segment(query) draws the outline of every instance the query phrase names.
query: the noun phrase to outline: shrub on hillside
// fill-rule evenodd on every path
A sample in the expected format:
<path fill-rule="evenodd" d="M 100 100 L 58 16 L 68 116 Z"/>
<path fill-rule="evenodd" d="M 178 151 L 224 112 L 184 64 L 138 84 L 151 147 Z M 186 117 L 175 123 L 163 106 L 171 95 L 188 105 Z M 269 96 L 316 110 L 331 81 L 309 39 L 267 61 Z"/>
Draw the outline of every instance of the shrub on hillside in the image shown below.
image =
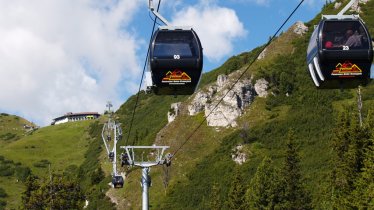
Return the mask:
<path fill-rule="evenodd" d="M 11 166 L 7 165 L 0 165 L 0 176 L 12 176 L 14 174 L 14 170 Z"/>
<path fill-rule="evenodd" d="M 79 171 L 79 170 L 78 166 L 73 164 L 74 165 L 69 165 L 65 170 L 63 173 L 63 175 L 67 177 L 74 178 L 76 177 Z"/>
<path fill-rule="evenodd" d="M 23 182 L 26 181 L 27 177 L 31 174 L 31 171 L 29 167 L 25 166 L 17 166 L 15 169 L 15 175 L 17 178 L 19 180 Z"/>
<path fill-rule="evenodd" d="M 8 196 L 4 189 L 2 188 L 0 188 L 0 198 L 4 198 Z"/>
<path fill-rule="evenodd" d="M 34 167 L 43 168 L 49 167 L 48 166 L 50 163 L 50 161 L 45 159 L 41 160 L 40 161 L 33 164 Z"/>
<path fill-rule="evenodd" d="M 13 164 L 14 163 L 13 160 L 4 159 L 2 162 L 5 164 Z"/>
<path fill-rule="evenodd" d="M 5 141 L 10 140 L 16 137 L 16 134 L 12 133 L 5 133 L 7 134 L 0 135 L 0 139 L 7 140 Z"/>
<path fill-rule="evenodd" d="M 0 200 L 0 210 L 6 209 L 5 208 L 7 203 L 5 202 L 7 201 L 4 201 Z"/>
<path fill-rule="evenodd" d="M 105 177 L 105 175 L 103 171 L 100 166 L 91 174 L 91 182 L 93 185 L 96 184 L 100 183 Z"/>

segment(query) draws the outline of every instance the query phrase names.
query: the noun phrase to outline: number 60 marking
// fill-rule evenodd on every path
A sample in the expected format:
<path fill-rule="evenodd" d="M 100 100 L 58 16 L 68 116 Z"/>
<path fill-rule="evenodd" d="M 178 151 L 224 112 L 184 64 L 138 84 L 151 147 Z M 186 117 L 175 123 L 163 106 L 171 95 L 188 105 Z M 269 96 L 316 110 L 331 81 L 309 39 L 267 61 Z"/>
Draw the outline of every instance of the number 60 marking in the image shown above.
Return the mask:
<path fill-rule="evenodd" d="M 174 59 L 180 59 L 180 55 L 174 55 Z"/>

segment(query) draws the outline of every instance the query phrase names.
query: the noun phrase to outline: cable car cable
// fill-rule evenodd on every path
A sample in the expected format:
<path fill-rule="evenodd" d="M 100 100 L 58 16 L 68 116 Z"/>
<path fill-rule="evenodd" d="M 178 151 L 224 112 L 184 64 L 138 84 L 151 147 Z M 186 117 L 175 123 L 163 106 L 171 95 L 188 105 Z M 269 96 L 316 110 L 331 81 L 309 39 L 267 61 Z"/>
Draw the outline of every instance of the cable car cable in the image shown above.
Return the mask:
<path fill-rule="evenodd" d="M 149 16 L 152 21 L 155 21 L 155 19 L 153 17 L 152 19 L 151 12 L 148 12 Z M 161 26 L 161 24 L 160 23 L 156 21 L 156 24 L 159 26 Z M 157 18 L 157 17 L 156 16 L 156 18 Z"/>
<path fill-rule="evenodd" d="M 288 17 L 278 29 L 274 34 L 272 37 L 263 48 L 255 57 L 252 61 L 246 68 L 243 72 L 239 77 L 229 89 L 226 93 L 219 101 L 214 107 L 211 111 L 194 130 L 181 145 L 182 146 L 178 147 L 172 155 L 171 159 L 175 157 L 175 156 L 181 149 L 192 137 L 196 132 L 204 123 L 207 119 L 213 112 L 223 100 L 227 95 L 234 87 L 245 74 L 253 64 L 258 58 L 263 51 L 269 46 L 276 36 L 280 31 L 283 27 L 297 10 L 305 0 L 301 0 L 300 2 Z"/>
<path fill-rule="evenodd" d="M 130 123 L 129 131 L 125 144 L 126 146 L 129 140 L 132 128 L 134 118 L 136 110 L 136 108 L 138 104 L 140 93 L 141 88 L 143 79 L 144 79 L 145 70 L 148 62 L 148 57 L 150 50 L 149 44 L 145 61 L 143 68 L 142 76 L 140 82 L 138 91 L 136 100 L 133 111 L 132 116 Z M 151 41 L 154 33 L 157 20 L 157 17 L 155 17 L 153 25 L 152 32 L 150 37 L 150 41 Z M 158 13 L 160 7 L 161 1 L 162 0 L 159 0 L 157 10 Z M 133 144 L 135 143 L 135 139 L 134 138 Z"/>

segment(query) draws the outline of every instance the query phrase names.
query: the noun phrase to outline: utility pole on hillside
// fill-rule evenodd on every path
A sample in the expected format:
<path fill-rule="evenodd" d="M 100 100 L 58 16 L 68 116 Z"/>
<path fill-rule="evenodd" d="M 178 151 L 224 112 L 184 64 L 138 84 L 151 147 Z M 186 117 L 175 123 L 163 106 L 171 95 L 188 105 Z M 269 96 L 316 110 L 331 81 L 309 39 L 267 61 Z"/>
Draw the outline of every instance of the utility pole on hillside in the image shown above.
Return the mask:
<path fill-rule="evenodd" d="M 113 106 L 111 102 L 109 101 L 107 101 L 106 107 L 108 107 L 108 114 L 111 114 L 111 109 Z"/>
<path fill-rule="evenodd" d="M 142 168 L 142 176 L 141 180 L 142 192 L 142 210 L 148 210 L 149 206 L 149 188 L 151 185 L 151 179 L 149 173 L 151 167 L 154 166 L 161 165 L 165 164 L 166 166 L 170 166 L 171 162 L 171 154 L 169 153 L 164 157 L 164 151 L 170 147 L 168 146 L 157 146 L 122 146 L 119 148 L 124 149 L 127 155 L 126 163 L 131 166 L 137 166 Z M 149 160 L 145 161 L 143 155 L 141 155 L 143 150 L 150 150 L 150 154 L 154 156 L 154 160 Z M 136 157 L 135 150 L 139 150 Z"/>
<path fill-rule="evenodd" d="M 117 170 L 117 144 L 122 138 L 123 132 L 122 134 L 121 124 L 112 119 L 113 117 L 113 113 L 111 110 L 112 105 L 110 101 L 108 101 L 106 106 L 108 109 L 108 113 L 109 115 L 108 120 L 103 126 L 101 134 L 102 138 L 108 157 L 112 164 L 112 184 L 114 188 L 122 188 L 124 183 L 124 178 Z"/>

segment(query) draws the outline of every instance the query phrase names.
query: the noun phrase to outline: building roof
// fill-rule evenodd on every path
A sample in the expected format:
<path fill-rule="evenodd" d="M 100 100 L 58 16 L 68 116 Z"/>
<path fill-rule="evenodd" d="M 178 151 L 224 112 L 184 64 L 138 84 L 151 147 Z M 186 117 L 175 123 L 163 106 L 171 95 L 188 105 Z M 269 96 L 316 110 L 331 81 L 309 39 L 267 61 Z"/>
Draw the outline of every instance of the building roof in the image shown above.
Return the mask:
<path fill-rule="evenodd" d="M 84 116 L 89 115 L 94 115 L 99 116 L 101 115 L 97 112 L 85 112 L 75 113 L 69 112 L 64 115 L 59 117 L 58 117 L 54 119 L 53 120 L 55 121 L 66 118 L 67 117 Z"/>

